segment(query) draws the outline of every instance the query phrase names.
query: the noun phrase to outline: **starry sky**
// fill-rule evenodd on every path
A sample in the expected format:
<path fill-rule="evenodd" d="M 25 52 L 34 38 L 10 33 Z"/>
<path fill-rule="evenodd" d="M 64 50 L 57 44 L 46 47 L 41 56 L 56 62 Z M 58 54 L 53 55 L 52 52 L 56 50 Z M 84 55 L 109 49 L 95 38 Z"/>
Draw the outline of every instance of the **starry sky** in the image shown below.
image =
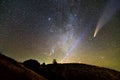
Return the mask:
<path fill-rule="evenodd" d="M 35 59 L 39 61 L 41 63 L 45 62 L 46 63 L 52 63 L 52 60 L 55 59 L 59 62 L 66 63 L 84 63 L 89 64 L 106 67 L 118 70 L 120 70 L 120 15 L 120 5 L 119 7 L 120 1 L 118 0 L 0 0 L 0 52 L 18 61 L 24 61 L 28 59 Z M 97 26 L 100 25 L 98 33 L 94 37 L 95 31 L 99 28 L 95 27 Z"/>

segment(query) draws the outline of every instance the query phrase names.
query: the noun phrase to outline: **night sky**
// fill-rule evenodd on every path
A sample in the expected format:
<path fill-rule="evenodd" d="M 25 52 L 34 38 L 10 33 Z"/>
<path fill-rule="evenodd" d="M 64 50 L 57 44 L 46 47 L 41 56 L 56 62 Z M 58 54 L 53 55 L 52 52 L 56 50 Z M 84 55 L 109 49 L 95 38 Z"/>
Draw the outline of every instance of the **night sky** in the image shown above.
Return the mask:
<path fill-rule="evenodd" d="M 84 63 L 89 64 L 106 67 L 118 70 L 120 70 L 120 0 L 0 0 L 0 52 L 2 52 L 2 54 L 6 55 L 18 61 L 24 61 L 28 59 L 35 59 L 39 61 L 41 63 L 45 62 L 46 63 L 52 63 L 52 60 L 55 59 L 59 62 L 66 63 Z"/>

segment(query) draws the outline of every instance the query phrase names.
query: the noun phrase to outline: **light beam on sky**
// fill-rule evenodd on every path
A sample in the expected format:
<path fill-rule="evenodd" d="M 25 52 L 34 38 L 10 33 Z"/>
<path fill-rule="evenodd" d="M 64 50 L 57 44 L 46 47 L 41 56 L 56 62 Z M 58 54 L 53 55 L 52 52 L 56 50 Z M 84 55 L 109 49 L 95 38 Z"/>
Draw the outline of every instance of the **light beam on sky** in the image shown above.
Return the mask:
<path fill-rule="evenodd" d="M 82 34 L 81 35 L 75 42 L 74 42 L 72 46 L 67 52 L 63 59 L 61 61 L 62 64 L 63 62 L 72 52 L 82 40 L 85 35 L 84 33 Z"/>
<path fill-rule="evenodd" d="M 90 20 L 89 23 L 84 26 L 87 28 L 85 28 L 74 42 L 70 48 L 66 53 L 62 60 L 61 61 L 62 64 L 66 59 L 74 50 L 81 42 L 84 38 L 88 31 L 91 29 L 94 22 L 94 18 L 91 18 L 91 22 Z"/>

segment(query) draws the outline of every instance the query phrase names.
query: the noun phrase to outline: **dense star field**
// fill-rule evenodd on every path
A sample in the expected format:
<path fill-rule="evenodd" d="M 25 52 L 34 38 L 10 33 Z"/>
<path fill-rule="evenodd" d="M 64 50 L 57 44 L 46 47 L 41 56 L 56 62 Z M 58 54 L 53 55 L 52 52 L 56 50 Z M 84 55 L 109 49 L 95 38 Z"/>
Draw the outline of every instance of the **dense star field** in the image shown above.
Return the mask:
<path fill-rule="evenodd" d="M 120 15 L 120 0 L 0 0 L 0 52 L 19 61 L 23 61 L 30 58 L 38 60 L 41 63 L 45 62 L 47 63 L 51 63 L 53 59 L 55 59 L 59 62 L 66 63 L 83 63 L 101 66 L 110 68 L 118 70 L 120 70 Z"/>

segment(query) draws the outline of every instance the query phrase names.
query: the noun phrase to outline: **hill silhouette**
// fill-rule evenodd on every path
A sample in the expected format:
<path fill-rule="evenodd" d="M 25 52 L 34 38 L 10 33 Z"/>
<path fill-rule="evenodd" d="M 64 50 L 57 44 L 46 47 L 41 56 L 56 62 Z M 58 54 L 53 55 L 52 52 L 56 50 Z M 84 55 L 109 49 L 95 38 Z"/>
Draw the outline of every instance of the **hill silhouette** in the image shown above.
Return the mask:
<path fill-rule="evenodd" d="M 43 76 L 49 80 L 120 80 L 120 72 L 118 71 L 113 70 L 102 67 L 94 66 L 85 64 L 71 63 L 62 64 L 54 63 L 56 64 L 39 65 L 35 63 L 37 63 L 34 59 L 33 61 L 31 60 L 27 60 L 29 61 L 25 61 L 23 64 L 27 67 L 31 69 L 37 73 Z M 33 64 L 32 65 L 32 66 L 29 65 Z"/>
<path fill-rule="evenodd" d="M 39 75 L 33 71 L 25 67 L 21 64 L 14 60 L 1 54 L 0 55 L 0 80 L 48 80 L 46 79 L 40 75 Z"/>
<path fill-rule="evenodd" d="M 44 64 L 46 63 L 40 64 L 38 61 L 30 59 L 30 60 L 25 61 L 22 63 L 20 63 L 12 59 L 1 54 L 0 55 L 0 80 L 120 80 L 120 72 L 115 70 L 110 69 L 102 67 L 94 66 L 86 64 L 71 63 L 61 64 L 60 63 L 58 64 L 54 59 L 53 64 Z"/>

